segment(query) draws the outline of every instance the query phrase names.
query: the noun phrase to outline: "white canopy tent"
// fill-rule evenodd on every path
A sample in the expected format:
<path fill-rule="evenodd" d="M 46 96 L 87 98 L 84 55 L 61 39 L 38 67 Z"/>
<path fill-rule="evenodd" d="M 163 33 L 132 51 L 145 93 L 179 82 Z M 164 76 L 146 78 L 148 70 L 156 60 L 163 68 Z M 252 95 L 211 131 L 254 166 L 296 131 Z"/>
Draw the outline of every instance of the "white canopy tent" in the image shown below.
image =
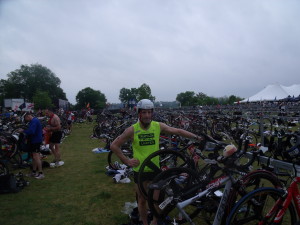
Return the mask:
<path fill-rule="evenodd" d="M 287 86 L 282 86 L 284 89 L 288 94 L 289 95 L 292 97 L 294 97 L 292 96 L 296 97 L 300 95 L 300 84 L 296 84 L 286 87 Z"/>
<path fill-rule="evenodd" d="M 277 84 L 273 84 L 265 87 L 265 88 L 254 95 L 241 101 L 242 102 L 248 102 L 267 101 L 274 101 L 286 98 L 289 96 L 294 97 L 298 97 L 300 94 L 300 84 L 289 86 L 285 86 Z"/>

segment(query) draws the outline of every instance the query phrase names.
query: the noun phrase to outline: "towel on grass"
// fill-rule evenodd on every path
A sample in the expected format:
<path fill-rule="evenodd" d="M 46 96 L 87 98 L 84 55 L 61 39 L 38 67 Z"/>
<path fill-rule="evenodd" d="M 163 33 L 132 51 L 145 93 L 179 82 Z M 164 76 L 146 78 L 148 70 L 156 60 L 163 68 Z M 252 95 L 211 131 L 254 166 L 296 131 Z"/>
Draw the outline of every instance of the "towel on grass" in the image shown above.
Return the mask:
<path fill-rule="evenodd" d="M 91 151 L 94 153 L 106 153 L 111 151 L 103 148 L 96 148 Z"/>

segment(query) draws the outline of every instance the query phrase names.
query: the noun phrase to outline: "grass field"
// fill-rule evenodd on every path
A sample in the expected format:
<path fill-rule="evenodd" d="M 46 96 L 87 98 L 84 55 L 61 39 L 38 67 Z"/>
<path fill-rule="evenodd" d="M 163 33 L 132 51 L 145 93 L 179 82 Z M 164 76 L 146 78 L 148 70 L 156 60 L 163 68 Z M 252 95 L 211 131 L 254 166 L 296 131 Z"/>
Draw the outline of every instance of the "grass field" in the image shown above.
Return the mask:
<path fill-rule="evenodd" d="M 1 208 L 0 209 L 0 224 L 3 225 L 97 225 L 118 225 L 128 222 L 128 215 L 121 212 L 124 206 L 125 202 L 134 202 L 135 198 L 133 186 L 133 183 L 125 184 L 117 184 L 113 183 L 112 178 L 106 175 L 107 157 L 108 153 L 94 154 L 91 150 L 102 145 L 98 140 L 89 138 L 92 132 L 93 123 L 84 123 L 82 124 L 75 124 L 71 135 L 66 138 L 61 146 L 62 154 L 62 158 L 65 162 L 64 166 L 57 168 L 46 168 L 44 171 L 46 177 L 43 181 L 38 179 L 25 177 L 31 183 L 20 192 L 13 194 L 4 194 L 0 195 Z M 20 171 L 25 174 L 29 172 L 29 169 L 21 169 L 12 172 L 16 173 Z M 50 162 L 54 158 L 51 154 L 46 160 Z"/>

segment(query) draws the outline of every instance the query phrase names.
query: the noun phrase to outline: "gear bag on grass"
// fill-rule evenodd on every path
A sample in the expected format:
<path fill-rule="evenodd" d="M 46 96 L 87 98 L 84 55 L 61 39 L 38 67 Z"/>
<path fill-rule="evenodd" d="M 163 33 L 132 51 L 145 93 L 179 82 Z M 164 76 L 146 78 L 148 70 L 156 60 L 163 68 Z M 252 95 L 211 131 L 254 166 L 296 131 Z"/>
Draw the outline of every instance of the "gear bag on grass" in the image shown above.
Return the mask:
<path fill-rule="evenodd" d="M 0 194 L 9 193 L 16 193 L 23 189 L 26 185 L 27 187 L 29 183 L 26 180 L 25 181 L 22 173 L 15 175 L 11 173 L 6 175 L 0 176 Z"/>
<path fill-rule="evenodd" d="M 6 193 L 15 193 L 19 191 L 19 187 L 18 189 L 17 185 L 16 176 L 15 178 L 14 174 L 8 174 L 6 175 L 0 176 L 0 192 L 1 194 Z"/>

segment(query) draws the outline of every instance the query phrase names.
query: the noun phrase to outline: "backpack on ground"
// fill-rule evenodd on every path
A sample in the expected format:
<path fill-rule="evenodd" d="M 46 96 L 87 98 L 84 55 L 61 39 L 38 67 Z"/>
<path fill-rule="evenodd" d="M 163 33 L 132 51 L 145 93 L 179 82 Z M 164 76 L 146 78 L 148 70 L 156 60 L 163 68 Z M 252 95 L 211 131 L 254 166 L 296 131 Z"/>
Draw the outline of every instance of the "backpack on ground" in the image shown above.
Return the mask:
<path fill-rule="evenodd" d="M 29 183 L 25 180 L 23 174 L 21 173 L 15 175 L 11 173 L 6 175 L 0 176 L 0 194 L 9 193 L 16 193 L 23 189 L 26 185 L 27 187 Z"/>
<path fill-rule="evenodd" d="M 18 187 L 17 186 L 16 178 L 15 178 L 14 174 L 9 174 L 1 176 L 0 177 L 0 193 L 15 193 L 19 191 Z"/>

